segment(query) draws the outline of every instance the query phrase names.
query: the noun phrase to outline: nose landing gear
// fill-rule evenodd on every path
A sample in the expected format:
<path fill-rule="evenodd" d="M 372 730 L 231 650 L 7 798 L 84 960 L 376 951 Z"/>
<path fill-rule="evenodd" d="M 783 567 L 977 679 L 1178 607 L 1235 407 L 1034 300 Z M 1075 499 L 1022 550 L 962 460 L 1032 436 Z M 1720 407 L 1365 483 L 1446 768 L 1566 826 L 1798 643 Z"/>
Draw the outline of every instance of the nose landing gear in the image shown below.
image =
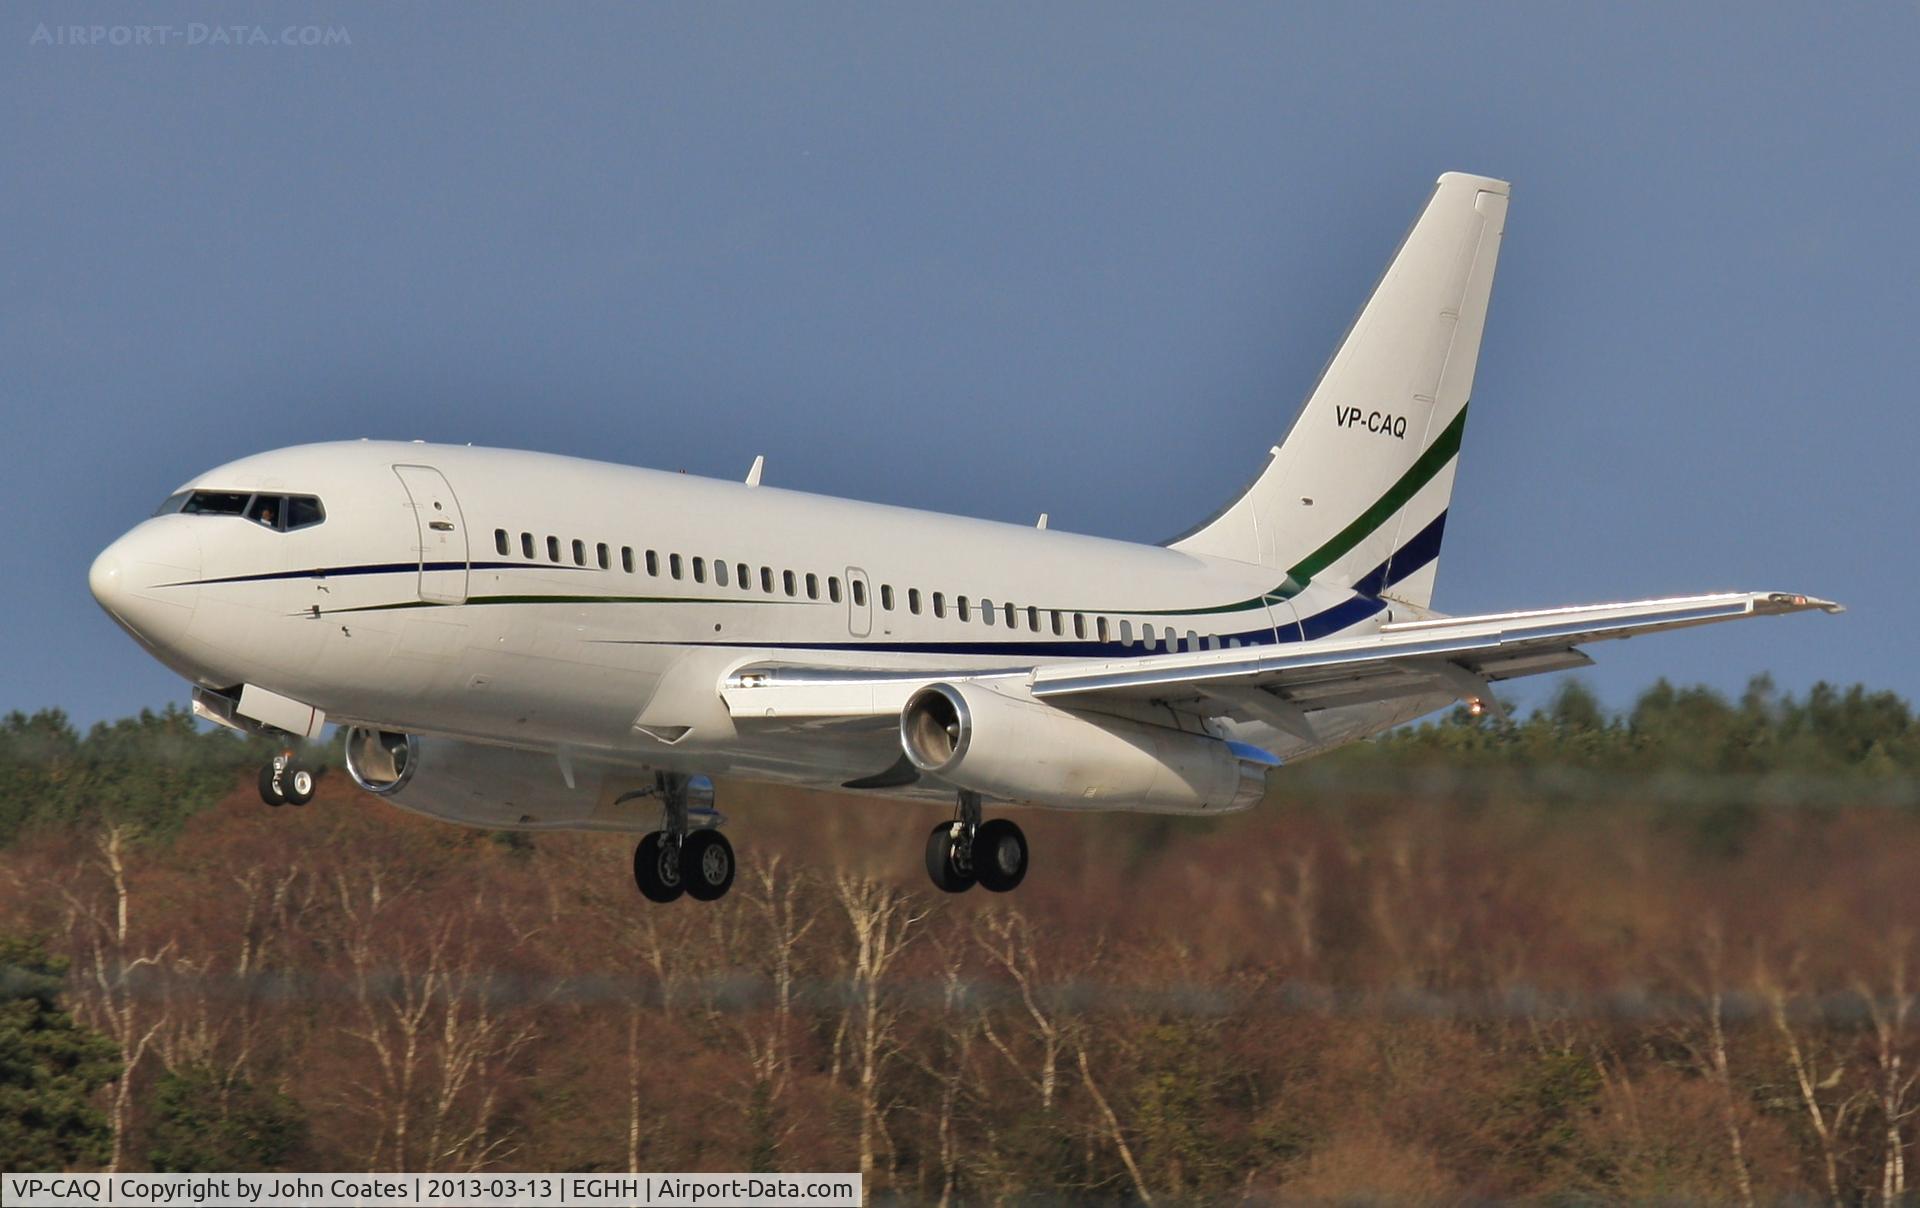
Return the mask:
<path fill-rule="evenodd" d="M 961 893 L 977 884 L 991 892 L 1006 893 L 1021 884 L 1028 867 L 1028 844 L 1019 826 L 1007 819 L 982 820 L 980 795 L 963 790 L 959 795 L 956 819 L 937 825 L 929 834 L 925 854 L 927 871 L 935 887 L 947 893 Z"/>
<path fill-rule="evenodd" d="M 637 888 L 649 901 L 671 902 L 684 894 L 700 901 L 714 901 L 725 895 L 735 879 L 735 858 L 730 842 L 718 828 L 722 819 L 711 807 L 711 786 L 706 785 L 701 809 L 691 809 L 693 778 L 677 773 L 658 773 L 654 791 L 663 799 L 663 823 L 661 829 L 648 833 L 637 845 L 634 857 L 634 877 Z"/>
<path fill-rule="evenodd" d="M 316 775 L 313 769 L 297 758 L 293 749 L 289 748 L 279 752 L 260 769 L 257 783 L 259 794 L 266 805 L 276 807 L 289 804 L 299 806 L 307 804 L 314 796 Z"/>

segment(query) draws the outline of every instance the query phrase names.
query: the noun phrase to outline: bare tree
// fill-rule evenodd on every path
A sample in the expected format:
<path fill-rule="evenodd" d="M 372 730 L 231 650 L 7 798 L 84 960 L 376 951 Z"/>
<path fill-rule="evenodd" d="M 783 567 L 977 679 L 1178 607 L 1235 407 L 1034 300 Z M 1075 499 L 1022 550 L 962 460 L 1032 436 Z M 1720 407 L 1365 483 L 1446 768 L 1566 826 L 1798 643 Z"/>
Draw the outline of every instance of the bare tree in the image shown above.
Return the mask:
<path fill-rule="evenodd" d="M 1057 1090 L 1057 1068 L 1064 1044 L 1063 1024 L 1053 1004 L 1046 1001 L 1035 930 L 1029 918 L 1016 907 L 976 915 L 975 940 L 991 961 L 1013 981 L 1022 1011 L 1030 1022 L 1039 1050 L 1038 1062 L 1023 1061 L 994 1027 L 990 1013 L 982 1012 L 983 1035 L 1020 1078 L 1032 1086 L 1045 1112 L 1053 1109 Z M 1037 1066 L 1037 1072 L 1029 1073 L 1029 1066 Z"/>
<path fill-rule="evenodd" d="M 782 855 L 775 854 L 752 870 L 743 886 L 745 903 L 758 926 L 752 933 L 749 960 L 766 981 L 769 999 L 765 1009 L 735 1013 L 733 1029 L 748 1060 L 747 1115 L 752 1119 L 765 1159 L 771 1161 L 793 1129 L 783 1122 L 783 1104 L 791 1081 L 795 998 L 802 959 L 801 944 L 818 923 L 818 907 L 807 904 L 807 881 L 785 869 Z"/>
<path fill-rule="evenodd" d="M 135 1079 L 142 1064 L 171 1019 L 165 1008 L 152 1011 L 137 985 L 142 975 L 168 968 L 178 947 L 174 940 L 135 953 L 130 925 L 131 899 L 128 877 L 129 848 L 139 832 L 129 824 L 109 823 L 95 838 L 91 867 L 105 872 L 112 895 L 108 904 L 61 886 L 69 923 L 83 952 L 79 1015 L 109 1035 L 120 1048 L 122 1067 L 110 1093 L 109 1110 L 113 1138 L 107 1171 L 118 1171 L 124 1163 Z"/>
<path fill-rule="evenodd" d="M 847 963 L 848 990 L 847 1033 L 854 1047 L 854 1074 L 859 1106 L 858 1155 L 865 1192 L 871 1197 L 876 1170 L 875 1143 L 884 1126 L 880 1096 L 880 1078 L 883 1066 L 893 1052 L 899 1007 L 885 991 L 885 978 L 925 916 L 908 893 L 854 873 L 842 872 L 835 876 L 833 889 L 850 927 L 852 944 Z"/>
<path fill-rule="evenodd" d="M 1920 1109 L 1920 1102 L 1913 1097 L 1918 1073 L 1908 1071 L 1903 1057 L 1919 996 L 1909 982 L 1908 951 L 1913 940 L 1910 932 L 1897 932 L 1888 945 L 1888 991 L 1883 997 L 1862 978 L 1856 986 L 1866 1005 L 1873 1033 L 1877 1099 L 1884 1133 L 1880 1199 L 1889 1208 L 1905 1199 L 1907 1191 L 1904 1126 Z"/>
<path fill-rule="evenodd" d="M 1836 1057 L 1823 1062 L 1820 1053 L 1811 1049 L 1811 1040 L 1803 1040 L 1790 1018 L 1786 988 L 1763 966 L 1756 977 L 1767 1005 L 1769 1018 L 1782 1043 L 1794 1089 L 1816 1139 L 1829 1202 L 1837 1208 L 1845 1201 L 1839 1171 L 1839 1138 L 1844 1135 L 1847 1122 L 1862 1101 L 1858 1095 L 1843 1095 L 1830 1104 L 1821 1093 L 1839 1085 L 1845 1073 L 1845 1061 Z"/>
<path fill-rule="evenodd" d="M 487 916 L 479 900 L 447 916 L 420 938 L 382 918 L 386 897 L 377 868 L 358 881 L 342 873 L 338 881 L 340 910 L 352 923 L 348 950 L 357 1021 L 342 1030 L 373 1050 L 372 1077 L 364 1082 L 365 1108 L 382 1122 L 368 1157 L 372 1167 L 477 1169 L 510 1153 L 511 1138 L 494 1133 L 503 1073 L 538 1034 L 529 1004 L 498 1004 L 476 936 L 483 927 L 511 936 L 513 928 Z"/>
<path fill-rule="evenodd" d="M 181 956 L 174 963 L 168 986 L 170 1024 L 156 1039 L 157 1054 L 168 1071 L 196 1065 L 211 1070 L 224 1097 L 248 1073 L 262 1024 L 260 981 L 281 964 L 287 935 L 297 929 L 315 899 L 311 880 L 302 869 L 254 864 L 233 875 L 231 900 L 239 904 L 238 930 L 224 954 L 211 942 L 204 947 L 208 955 L 198 959 Z"/>
<path fill-rule="evenodd" d="M 1088 1057 L 1084 1036 L 1076 1036 L 1074 1045 L 1077 1064 L 1084 1085 L 1101 1118 L 1105 1130 L 1133 1184 L 1135 1193 L 1147 1208 L 1152 1208 L 1155 1201 L 1129 1143 L 1124 1126 L 1094 1078 Z"/>
<path fill-rule="evenodd" d="M 1701 935 L 1697 953 L 1698 961 L 1697 975 L 1691 979 L 1705 1031 L 1685 1030 L 1683 1042 L 1693 1055 L 1696 1064 L 1719 1091 L 1722 1118 L 1739 1201 L 1745 1208 L 1752 1208 L 1755 1202 L 1745 1137 L 1738 1108 L 1738 1094 L 1733 1084 L 1725 1026 L 1723 969 L 1722 964 L 1723 943 L 1718 924 L 1709 924 Z"/>

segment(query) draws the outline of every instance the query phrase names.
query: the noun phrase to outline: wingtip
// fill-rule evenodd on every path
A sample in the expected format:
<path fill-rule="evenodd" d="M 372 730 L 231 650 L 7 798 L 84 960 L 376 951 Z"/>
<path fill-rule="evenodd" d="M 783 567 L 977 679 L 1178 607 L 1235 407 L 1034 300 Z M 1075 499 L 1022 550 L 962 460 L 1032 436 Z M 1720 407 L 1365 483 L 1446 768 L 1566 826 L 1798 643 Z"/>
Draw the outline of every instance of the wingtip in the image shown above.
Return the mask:
<path fill-rule="evenodd" d="M 1760 597 L 1756 602 L 1771 611 L 1785 612 L 1815 610 L 1837 615 L 1846 611 L 1845 606 L 1837 602 L 1797 593 L 1773 592 Z"/>

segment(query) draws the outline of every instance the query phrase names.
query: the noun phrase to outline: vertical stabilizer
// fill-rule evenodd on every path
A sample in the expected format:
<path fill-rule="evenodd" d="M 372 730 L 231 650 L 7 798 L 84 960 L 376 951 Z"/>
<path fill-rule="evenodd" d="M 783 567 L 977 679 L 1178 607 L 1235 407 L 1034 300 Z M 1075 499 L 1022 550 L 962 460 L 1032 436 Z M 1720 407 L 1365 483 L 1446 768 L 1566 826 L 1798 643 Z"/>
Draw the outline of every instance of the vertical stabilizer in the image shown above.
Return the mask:
<path fill-rule="evenodd" d="M 1507 182 L 1450 172 L 1440 177 L 1431 198 L 1326 368 L 1288 435 L 1251 486 L 1215 518 L 1171 544 L 1176 549 L 1264 564 L 1286 571 L 1289 593 L 1317 580 L 1428 607 L 1508 202 Z"/>

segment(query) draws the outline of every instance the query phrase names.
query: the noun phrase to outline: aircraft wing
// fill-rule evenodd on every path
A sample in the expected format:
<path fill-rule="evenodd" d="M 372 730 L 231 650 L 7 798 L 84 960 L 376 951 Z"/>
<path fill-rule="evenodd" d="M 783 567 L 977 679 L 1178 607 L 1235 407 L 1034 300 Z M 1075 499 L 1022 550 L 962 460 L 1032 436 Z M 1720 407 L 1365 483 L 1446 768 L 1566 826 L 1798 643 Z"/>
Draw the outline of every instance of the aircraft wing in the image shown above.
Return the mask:
<path fill-rule="evenodd" d="M 1813 610 L 1840 612 L 1842 606 L 1803 595 L 1780 593 L 1722 593 L 1707 595 L 1391 623 L 1374 633 L 1292 647 L 1258 647 L 1113 661 L 1056 664 L 1034 668 L 1030 688 L 1035 697 L 1064 704 L 1108 695 L 1201 703 L 1202 711 L 1254 718 L 1309 738 L 1302 717 L 1308 710 L 1446 692 L 1460 699 L 1476 699 L 1498 712 L 1491 682 L 1590 664 L 1581 644 L 1750 617 Z"/>
<path fill-rule="evenodd" d="M 1446 692 L 1500 710 L 1490 683 L 1590 664 L 1580 644 L 1752 617 L 1814 610 L 1841 612 L 1841 605 L 1799 594 L 1740 592 L 1390 623 L 1374 633 L 1297 645 L 1246 647 L 1115 660 L 1089 659 L 990 669 L 886 671 L 766 664 L 739 668 L 721 686 L 721 695 L 735 718 L 799 723 L 897 716 L 915 690 L 929 682 L 974 679 L 1011 681 L 1042 699 L 1066 706 L 1097 707 L 1102 698 L 1187 704 L 1204 714 L 1259 720 L 1310 740 L 1315 736 L 1305 717 L 1311 710 Z"/>

